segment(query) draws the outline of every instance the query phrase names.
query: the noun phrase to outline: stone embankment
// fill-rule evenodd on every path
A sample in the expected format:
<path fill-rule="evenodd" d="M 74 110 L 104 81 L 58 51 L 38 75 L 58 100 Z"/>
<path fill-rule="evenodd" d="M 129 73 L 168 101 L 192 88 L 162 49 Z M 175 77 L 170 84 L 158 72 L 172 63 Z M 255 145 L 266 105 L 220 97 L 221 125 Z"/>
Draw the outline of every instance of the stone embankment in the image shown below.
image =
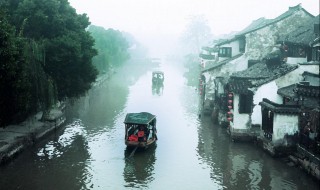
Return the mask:
<path fill-rule="evenodd" d="M 11 125 L 4 128 L 0 128 L 0 166 L 10 161 L 17 156 L 17 155 L 28 147 L 39 141 L 44 137 L 52 133 L 58 128 L 63 125 L 66 119 L 63 112 L 64 106 L 61 106 L 58 108 L 50 110 L 49 119 L 45 121 L 41 121 L 42 112 L 37 113 L 37 114 L 30 117 L 25 121 L 19 124 L 15 125 Z"/>
<path fill-rule="evenodd" d="M 289 159 L 293 162 L 295 166 L 297 166 L 301 168 L 309 174 L 314 177 L 318 180 L 320 181 L 320 158 L 316 155 L 313 154 L 307 150 L 303 147 L 299 145 L 297 147 L 297 151 L 295 154 L 289 155 Z"/>

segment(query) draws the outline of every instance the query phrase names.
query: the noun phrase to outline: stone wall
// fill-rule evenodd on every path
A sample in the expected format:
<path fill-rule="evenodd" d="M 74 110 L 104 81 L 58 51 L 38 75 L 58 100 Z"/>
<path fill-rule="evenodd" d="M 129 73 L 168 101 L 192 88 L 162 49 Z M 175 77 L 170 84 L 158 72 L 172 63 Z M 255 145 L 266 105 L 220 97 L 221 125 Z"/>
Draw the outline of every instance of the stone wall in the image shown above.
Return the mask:
<path fill-rule="evenodd" d="M 272 51 L 273 47 L 280 36 L 284 36 L 291 33 L 292 31 L 296 30 L 296 27 L 304 23 L 312 20 L 313 18 L 302 10 L 300 10 L 294 14 L 278 22 L 268 25 L 268 26 L 253 32 L 246 34 L 246 55 L 251 59 L 255 60 L 259 60 L 263 58 Z"/>

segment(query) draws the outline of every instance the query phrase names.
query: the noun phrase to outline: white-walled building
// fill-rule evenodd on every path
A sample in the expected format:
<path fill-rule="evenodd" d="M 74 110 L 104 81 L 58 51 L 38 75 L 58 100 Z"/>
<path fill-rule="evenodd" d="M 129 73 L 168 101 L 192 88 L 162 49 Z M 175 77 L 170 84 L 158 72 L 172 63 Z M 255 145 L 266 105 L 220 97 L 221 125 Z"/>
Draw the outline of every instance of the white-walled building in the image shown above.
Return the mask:
<path fill-rule="evenodd" d="M 264 98 L 269 100 L 276 104 L 283 104 L 283 98 L 277 93 L 278 89 L 300 82 L 304 79 L 303 73 L 307 72 L 315 74 L 319 74 L 319 64 L 289 64 L 282 61 L 279 57 L 275 56 L 276 57 L 270 57 L 263 61 L 254 65 L 243 71 L 237 72 L 231 75 L 228 84 L 228 90 L 233 94 L 232 107 L 231 111 L 232 113 L 232 120 L 230 123 L 230 131 L 232 139 L 242 139 L 252 137 L 259 134 L 251 134 L 250 132 L 255 126 L 259 128 L 262 126 L 262 120 L 261 107 L 259 104 Z"/>
<path fill-rule="evenodd" d="M 232 111 L 232 121 L 230 121 L 230 133 L 232 138 L 244 140 L 249 138 L 254 138 L 258 135 L 249 133 L 255 125 L 259 129 L 262 121 L 261 110 L 259 103 L 264 97 L 277 103 L 281 103 L 282 99 L 277 93 L 278 88 L 289 85 L 285 82 L 286 76 L 298 68 L 298 65 L 287 64 L 285 63 L 274 65 L 265 61 L 256 64 L 246 70 L 239 72 L 233 74 L 229 80 L 228 87 L 229 92 L 232 92 L 233 96 L 231 113 Z M 279 86 L 280 82 L 284 86 Z"/>
<path fill-rule="evenodd" d="M 320 105 L 320 75 L 308 72 L 304 72 L 302 75 L 304 79 L 299 83 L 294 84 L 278 89 L 277 94 L 281 96 L 282 100 L 280 104 L 276 103 L 265 98 L 259 104 L 261 107 L 262 119 L 261 132 L 258 138 L 262 143 L 264 149 L 268 150 L 273 155 L 277 154 L 278 150 L 290 150 L 291 147 L 295 147 L 298 142 L 303 146 L 308 146 L 304 140 L 310 136 L 303 137 L 307 123 L 311 130 L 315 135 L 315 140 L 320 132 L 319 121 L 316 121 L 316 118 L 312 118 L 311 114 L 315 109 L 319 111 Z"/>
<path fill-rule="evenodd" d="M 205 81 L 200 81 L 204 84 L 205 94 L 202 94 L 201 98 L 202 105 L 214 105 L 214 110 L 219 113 L 213 113 L 218 119 L 220 124 L 226 120 L 225 112 L 218 111 L 221 109 L 217 104 L 225 105 L 226 100 L 226 93 L 225 91 L 226 83 L 232 73 L 244 70 L 258 62 L 267 55 L 272 52 L 280 37 L 285 36 L 293 32 L 299 26 L 314 19 L 314 16 L 309 13 L 304 9 L 299 5 L 293 7 L 289 7 L 289 10 L 274 19 L 270 19 L 260 18 L 254 21 L 247 27 L 243 30 L 237 33 L 232 37 L 215 44 L 214 48 L 218 50 L 213 61 L 208 61 L 202 71 L 202 79 Z"/>
<path fill-rule="evenodd" d="M 273 156 L 281 154 L 289 150 L 289 151 L 294 149 L 296 143 L 294 139 L 298 137 L 299 127 L 299 122 L 300 106 L 299 104 L 295 105 L 290 105 L 280 104 L 276 103 L 264 98 L 259 104 L 261 106 L 262 120 L 261 128 L 261 132 L 258 138 L 262 145 L 263 149 L 267 150 Z"/>

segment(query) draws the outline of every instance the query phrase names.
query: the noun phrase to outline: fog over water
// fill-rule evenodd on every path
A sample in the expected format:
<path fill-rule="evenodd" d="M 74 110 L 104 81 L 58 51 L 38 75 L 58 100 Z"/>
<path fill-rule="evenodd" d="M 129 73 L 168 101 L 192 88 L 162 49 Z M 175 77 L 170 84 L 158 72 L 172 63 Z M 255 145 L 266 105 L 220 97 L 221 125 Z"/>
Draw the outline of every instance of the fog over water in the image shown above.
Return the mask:
<path fill-rule="evenodd" d="M 89 189 L 100 190 L 111 189 L 178 190 L 182 189 L 186 190 L 247 189 L 281 189 L 285 190 L 300 189 L 319 189 L 318 183 L 297 167 L 291 167 L 281 160 L 273 158 L 253 144 L 247 143 L 233 143 L 227 134 L 225 128 L 212 124 L 210 117 L 198 118 L 198 92 L 192 87 L 187 85 L 187 79 L 182 75 L 186 71 L 182 64 L 163 59 L 158 67 L 151 67 L 153 64 L 142 64 L 140 60 L 132 61 L 122 68 L 118 68 L 116 73 L 98 87 L 94 88 L 84 97 L 67 109 L 67 120 L 66 125 L 47 138 L 33 146 L 0 170 L 0 189 L 32 189 L 36 190 L 79 189 Z M 158 142 L 144 151 L 137 151 L 134 156 L 129 157 L 132 150 L 126 149 L 124 141 L 124 119 L 127 112 L 147 111 L 157 115 Z M 159 69 L 165 72 L 165 81 L 161 92 L 152 86 L 151 77 L 154 69 Z"/>

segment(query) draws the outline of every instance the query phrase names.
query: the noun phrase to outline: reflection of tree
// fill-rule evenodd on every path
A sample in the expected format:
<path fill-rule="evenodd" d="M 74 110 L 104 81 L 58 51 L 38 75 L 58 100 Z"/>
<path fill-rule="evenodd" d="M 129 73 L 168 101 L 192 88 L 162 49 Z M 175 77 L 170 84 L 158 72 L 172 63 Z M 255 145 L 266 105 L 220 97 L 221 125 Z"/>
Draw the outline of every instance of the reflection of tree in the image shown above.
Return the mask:
<path fill-rule="evenodd" d="M 75 138 L 69 148 L 65 146 L 66 150 L 60 150 L 64 152 L 64 155 L 54 161 L 58 164 L 52 164 L 57 166 L 56 170 L 59 175 L 60 182 L 55 181 L 58 184 L 65 184 L 64 187 L 59 185 L 59 188 L 64 189 L 74 189 L 72 188 L 79 189 L 86 188 L 86 187 L 90 181 L 90 171 L 87 170 L 87 166 L 86 162 L 90 157 L 87 147 L 88 145 L 86 140 L 84 136 L 77 135 L 79 136 L 73 137 Z M 52 174 L 52 178 L 56 179 L 54 173 Z M 53 186 L 54 188 L 54 184 L 50 184 Z M 50 169 L 48 172 L 51 172 Z M 48 186 L 48 182 L 46 185 Z"/>
<path fill-rule="evenodd" d="M 157 84 L 152 84 L 152 95 L 157 95 L 161 96 L 163 93 L 164 85 L 161 83 Z"/>
<path fill-rule="evenodd" d="M 113 126 L 113 121 L 114 117 L 118 115 L 122 111 L 124 107 L 128 97 L 129 89 L 130 85 L 134 84 L 139 78 L 149 70 L 151 70 L 154 66 L 150 63 L 148 59 L 141 59 L 137 60 L 132 60 L 132 62 L 126 64 L 125 66 L 117 68 L 117 72 L 113 73 L 109 79 L 101 85 L 91 89 L 86 96 L 82 97 L 71 105 L 67 106 L 67 118 L 79 118 L 85 123 L 92 126 L 98 127 Z M 97 131 L 101 130 L 97 127 Z"/>
<path fill-rule="evenodd" d="M 155 153 L 156 145 L 150 147 L 146 150 L 137 150 L 133 157 L 128 157 L 131 153 L 132 149 L 128 149 L 128 147 L 125 151 L 125 166 L 123 174 L 124 178 L 126 182 L 126 187 L 133 187 L 137 188 L 146 187 L 150 182 L 154 180 L 153 175 L 154 166 L 155 162 Z"/>
<path fill-rule="evenodd" d="M 31 151 L 21 155 L 21 158 L 17 159 L 15 163 L 15 167 L 8 168 L 4 173 L 0 173 L 0 189 L 44 189 L 48 190 L 63 189 L 88 189 L 91 180 L 90 171 L 88 171 L 88 166 L 87 162 L 90 157 L 88 150 L 88 144 L 84 136 L 77 134 L 69 138 L 65 141 L 51 141 L 45 145 L 43 147 L 36 155 L 33 151 Z M 6 175 L 12 173 L 18 174 L 16 175 Z M 18 170 L 18 172 L 16 168 L 22 168 Z M 31 149 L 35 151 L 37 149 Z"/>

